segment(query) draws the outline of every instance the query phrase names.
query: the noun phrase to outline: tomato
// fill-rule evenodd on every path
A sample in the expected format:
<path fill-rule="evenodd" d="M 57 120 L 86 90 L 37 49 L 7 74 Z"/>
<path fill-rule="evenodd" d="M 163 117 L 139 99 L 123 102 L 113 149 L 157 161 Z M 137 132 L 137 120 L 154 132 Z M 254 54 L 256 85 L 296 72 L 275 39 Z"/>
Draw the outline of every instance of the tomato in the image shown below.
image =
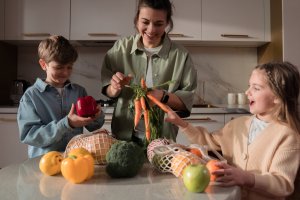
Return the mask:
<path fill-rule="evenodd" d="M 82 97 L 78 98 L 75 107 L 76 107 L 77 115 L 81 116 L 82 117 L 91 117 L 95 115 L 98 112 L 96 100 L 91 96 L 84 96 L 86 97 Z"/>
<path fill-rule="evenodd" d="M 60 173 L 61 169 L 61 163 L 63 159 L 63 156 L 61 152 L 55 151 L 51 151 L 45 154 L 44 154 L 40 160 L 39 165 L 40 170 L 45 174 L 50 176 L 53 175 Z"/>

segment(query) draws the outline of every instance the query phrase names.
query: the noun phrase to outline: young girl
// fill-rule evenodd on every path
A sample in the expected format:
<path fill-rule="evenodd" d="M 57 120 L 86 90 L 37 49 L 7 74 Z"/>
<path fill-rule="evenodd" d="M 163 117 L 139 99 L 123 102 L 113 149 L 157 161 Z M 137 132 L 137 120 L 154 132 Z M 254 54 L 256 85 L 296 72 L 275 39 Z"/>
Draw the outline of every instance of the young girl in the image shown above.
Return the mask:
<path fill-rule="evenodd" d="M 249 82 L 249 87 L 246 92 L 249 102 L 250 112 L 254 115 L 241 117 L 233 120 L 226 124 L 221 130 L 211 133 L 202 127 L 195 127 L 183 120 L 174 112 L 170 111 L 166 120 L 180 127 L 192 143 L 198 143 L 202 145 L 208 145 L 210 148 L 222 151 L 223 155 L 227 160 L 227 164 L 221 162 L 217 164 L 220 168 L 212 173 L 218 176 L 217 181 L 222 186 L 229 186 L 238 185 L 242 187 L 242 199 L 283 199 L 294 191 L 294 182 L 300 161 L 300 123 L 297 105 L 298 101 L 300 80 L 299 73 L 296 67 L 286 61 L 282 63 L 269 63 L 257 66 L 252 73 Z"/>

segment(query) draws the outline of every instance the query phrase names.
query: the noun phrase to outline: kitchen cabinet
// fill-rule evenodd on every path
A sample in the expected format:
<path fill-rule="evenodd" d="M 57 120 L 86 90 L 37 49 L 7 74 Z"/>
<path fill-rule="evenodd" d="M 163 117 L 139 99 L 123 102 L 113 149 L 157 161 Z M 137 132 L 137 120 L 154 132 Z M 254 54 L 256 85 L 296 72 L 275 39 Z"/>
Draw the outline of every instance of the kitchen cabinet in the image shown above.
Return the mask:
<path fill-rule="evenodd" d="M 174 9 L 173 10 L 173 16 L 172 18 L 174 23 L 174 27 L 172 31 L 169 35 L 170 36 L 172 40 L 185 41 L 191 41 L 189 40 L 196 41 L 194 40 L 199 41 L 201 40 L 201 1 L 197 0 L 188 0 L 184 1 L 180 0 L 173 0 Z"/>
<path fill-rule="evenodd" d="M 2 168 L 8 165 L 22 162 L 28 158 L 27 149 L 27 145 L 24 144 L 20 142 L 19 136 L 19 132 L 17 122 L 17 114 L 0 114 L 0 128 L 1 132 L 0 137 L 0 168 Z"/>
<path fill-rule="evenodd" d="M 190 123 L 194 126 L 200 126 L 204 127 L 210 132 L 217 130 L 223 127 L 224 125 L 224 114 L 191 114 L 190 117 L 183 119 L 186 121 Z M 185 135 L 179 130 L 176 140 L 178 140 L 175 142 L 182 144 L 187 145 L 191 144 L 190 143 Z"/>
<path fill-rule="evenodd" d="M 255 44 L 255 42 L 263 44 L 270 41 L 270 0 L 253 0 L 249 1 L 233 0 L 220 1 L 218 0 L 202 0 L 202 41 L 222 41 L 233 42 L 237 41 L 242 42 L 250 42 Z"/>
<path fill-rule="evenodd" d="M 4 0 L 0 0 L 0 40 L 4 40 Z"/>
<path fill-rule="evenodd" d="M 63 35 L 65 38 L 69 38 L 70 16 L 70 0 L 5 0 L 5 40 L 40 40 L 53 34 Z"/>
<path fill-rule="evenodd" d="M 244 114 L 225 114 L 224 121 L 224 125 L 229 122 L 229 121 L 234 119 L 238 117 L 252 115 L 250 113 L 248 114 L 242 113 Z"/>
<path fill-rule="evenodd" d="M 88 2 L 80 0 L 71 0 L 71 27 L 70 40 L 114 40 L 118 39 L 123 36 L 127 36 L 135 33 L 134 23 L 133 21 L 135 13 L 136 5 L 136 0 L 128 0 L 124 1 L 114 0 L 89 0 Z"/>

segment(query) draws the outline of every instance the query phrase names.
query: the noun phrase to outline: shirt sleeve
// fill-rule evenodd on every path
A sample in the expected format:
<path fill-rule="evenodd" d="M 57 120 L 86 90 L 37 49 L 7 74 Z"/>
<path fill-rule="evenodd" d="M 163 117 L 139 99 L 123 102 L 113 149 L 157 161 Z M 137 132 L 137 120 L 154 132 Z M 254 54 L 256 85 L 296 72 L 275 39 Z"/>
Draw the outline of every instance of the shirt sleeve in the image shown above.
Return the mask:
<path fill-rule="evenodd" d="M 32 102 L 24 96 L 20 102 L 17 117 L 19 129 L 20 138 L 21 142 L 32 146 L 39 147 L 46 147 L 58 141 L 63 137 L 65 133 L 72 131 L 72 128 L 68 124 L 67 116 L 58 121 L 51 121 L 50 123 L 46 124 L 43 123 L 38 115 L 35 110 Z"/>

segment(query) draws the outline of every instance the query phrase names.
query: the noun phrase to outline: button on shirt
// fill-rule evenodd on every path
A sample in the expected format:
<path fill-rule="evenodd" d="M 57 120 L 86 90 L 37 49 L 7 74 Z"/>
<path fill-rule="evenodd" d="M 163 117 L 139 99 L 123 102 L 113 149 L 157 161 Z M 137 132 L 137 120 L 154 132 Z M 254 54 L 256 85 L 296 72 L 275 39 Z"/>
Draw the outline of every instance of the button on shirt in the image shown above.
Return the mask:
<path fill-rule="evenodd" d="M 87 94 L 85 89 L 77 84 L 67 83 L 64 87 L 63 97 L 60 95 L 56 88 L 46 83 L 42 80 L 38 78 L 33 86 L 27 89 L 20 101 L 17 117 L 18 121 L 21 142 L 28 144 L 28 154 L 29 158 L 38 156 L 52 150 L 59 151 L 64 151 L 67 144 L 71 138 L 83 132 L 83 128 L 73 128 L 69 126 L 67 115 L 70 111 L 72 103 L 76 103 L 78 97 L 86 96 Z M 87 126 L 86 125 L 87 130 L 91 131 L 101 128 L 104 122 L 104 115 L 102 111 L 101 116 L 93 122 Z"/>

